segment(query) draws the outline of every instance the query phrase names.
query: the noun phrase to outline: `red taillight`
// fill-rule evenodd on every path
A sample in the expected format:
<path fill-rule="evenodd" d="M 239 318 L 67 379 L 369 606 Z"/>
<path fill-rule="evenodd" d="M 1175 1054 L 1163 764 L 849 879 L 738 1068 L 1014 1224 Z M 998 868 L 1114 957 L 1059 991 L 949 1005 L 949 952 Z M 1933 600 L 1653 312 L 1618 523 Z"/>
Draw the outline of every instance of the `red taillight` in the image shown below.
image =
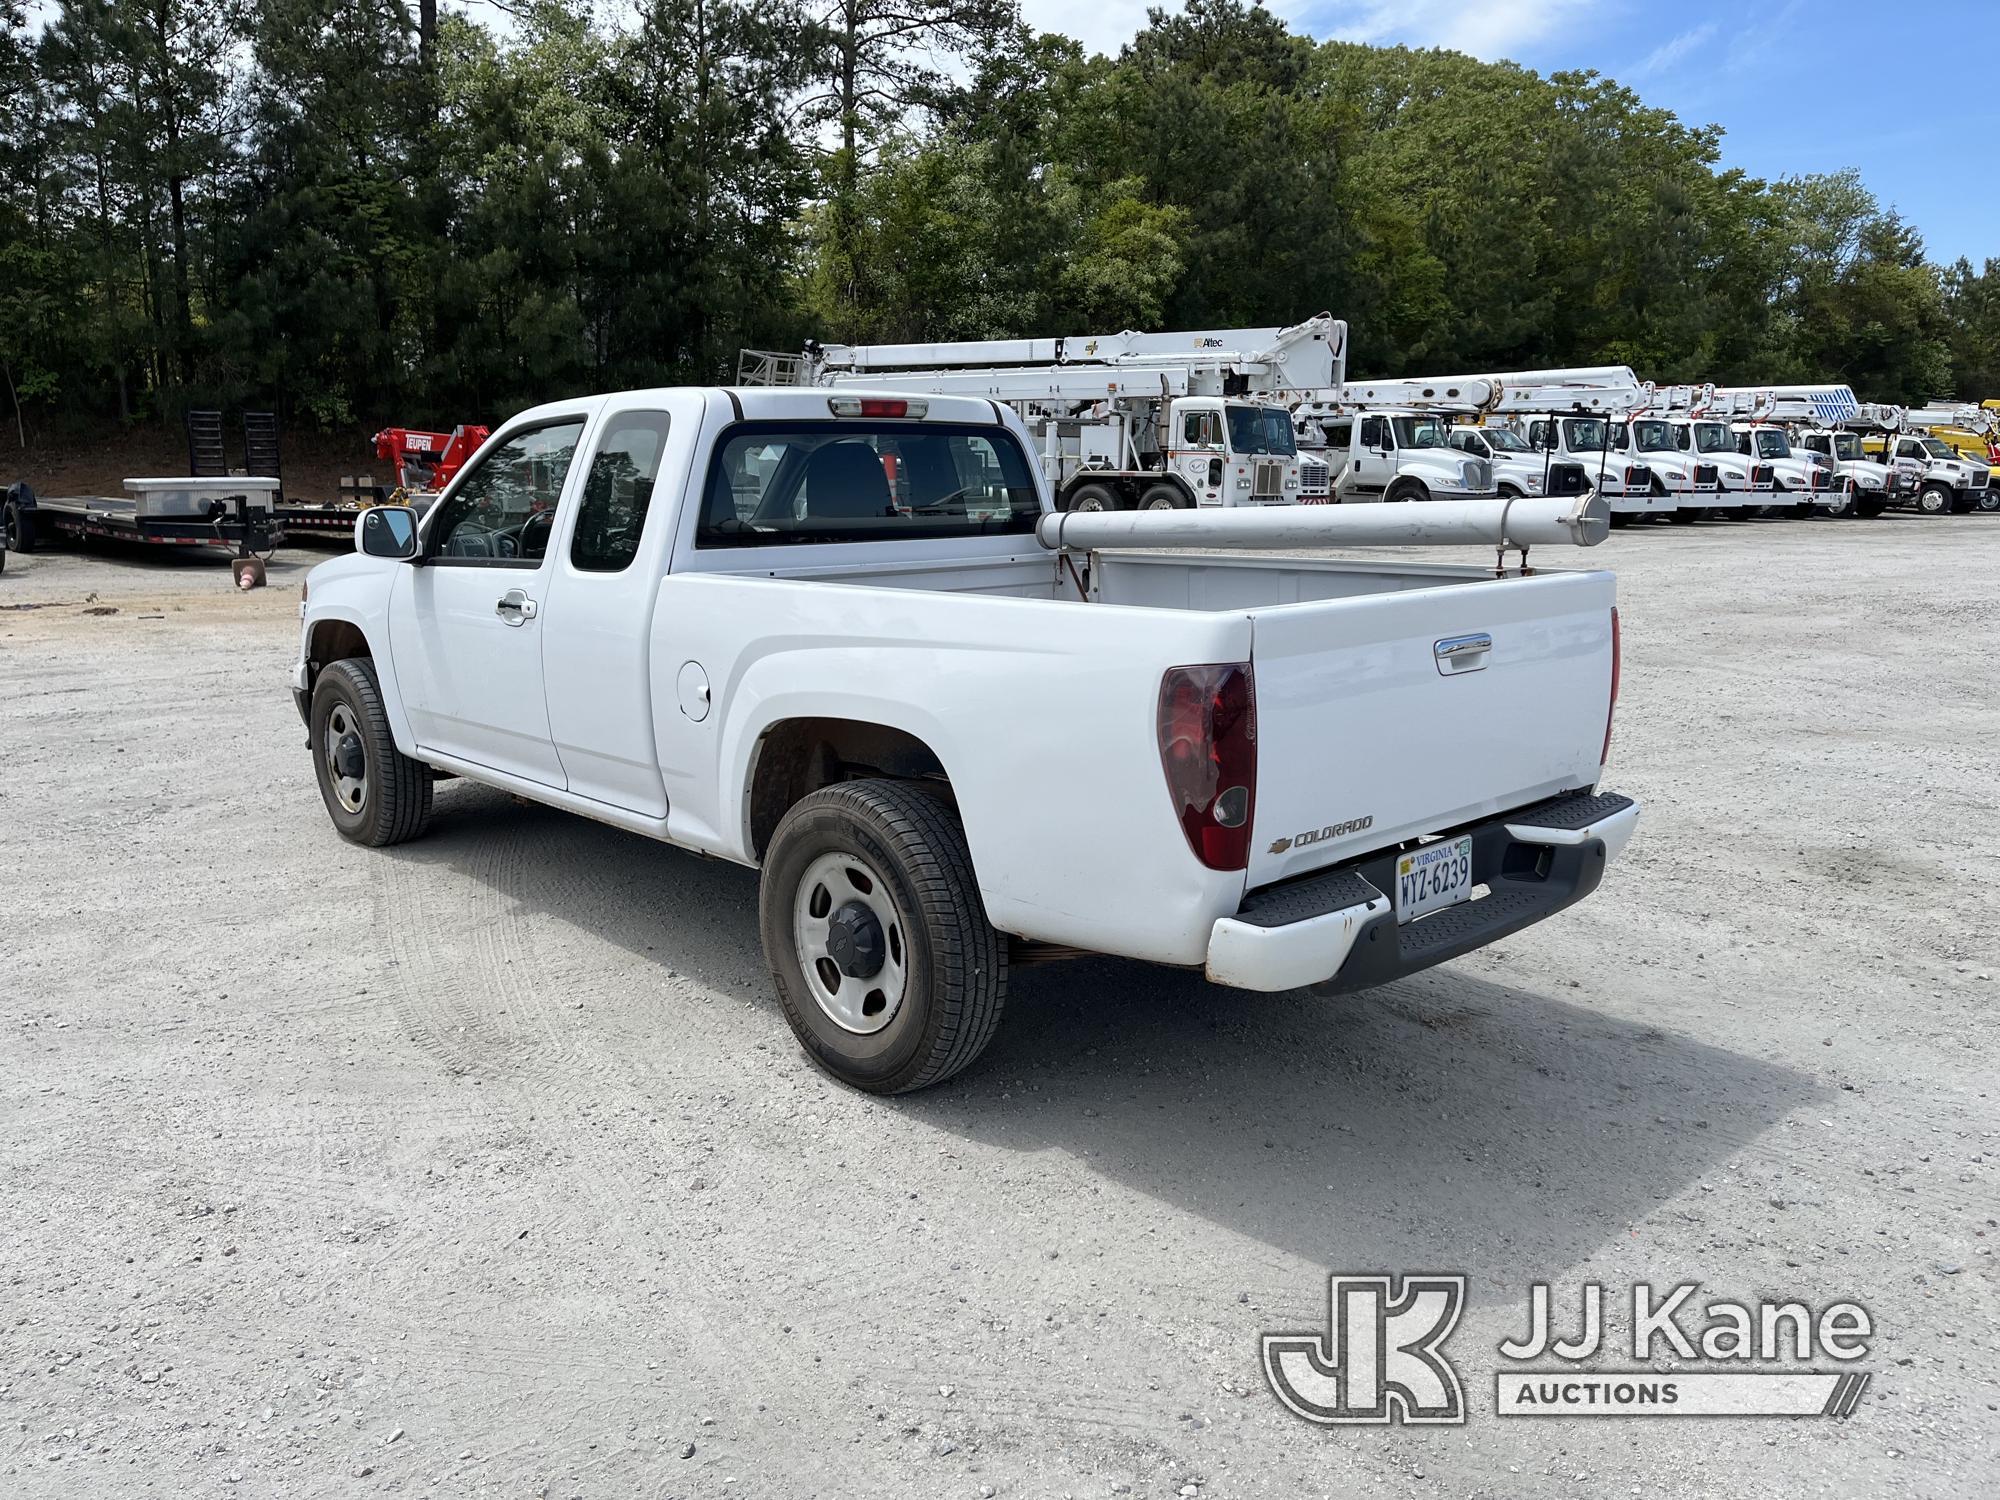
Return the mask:
<path fill-rule="evenodd" d="M 1600 760 L 1600 766 L 1607 764 L 1617 700 L 1620 686 L 1622 653 L 1621 632 L 1618 610 L 1614 605 L 1611 611 L 1611 640 L 1612 662 L 1607 720 Z"/>
<path fill-rule="evenodd" d="M 908 413 L 908 403 L 904 400 L 863 398 L 860 402 L 860 415 L 867 417 L 879 417 L 902 418 Z"/>
<path fill-rule="evenodd" d="M 1221 871 L 1247 868 L 1254 810 L 1256 771 L 1256 725 L 1254 679 L 1248 662 L 1171 668 L 1163 677 L 1158 706 L 1157 731 L 1162 763 L 1174 809 L 1194 854 L 1207 867 Z"/>

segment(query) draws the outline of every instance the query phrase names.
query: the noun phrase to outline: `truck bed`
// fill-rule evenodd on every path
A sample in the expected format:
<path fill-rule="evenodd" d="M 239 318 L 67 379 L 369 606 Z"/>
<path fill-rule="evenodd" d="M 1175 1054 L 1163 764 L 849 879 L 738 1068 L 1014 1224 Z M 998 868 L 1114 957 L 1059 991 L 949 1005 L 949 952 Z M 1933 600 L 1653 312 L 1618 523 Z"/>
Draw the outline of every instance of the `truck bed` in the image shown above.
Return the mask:
<path fill-rule="evenodd" d="M 1081 650 L 1094 604 L 1115 606 L 1120 617 L 1198 614 L 1247 622 L 1258 718 L 1259 761 L 1249 888 L 1280 881 L 1595 783 L 1605 743 L 1613 667 L 1614 576 L 1604 571 L 1551 571 L 1496 578 L 1488 567 L 1284 555 L 1139 551 L 1094 554 L 1085 598 L 1061 560 L 1041 551 L 934 566 L 819 567 L 765 575 L 878 590 L 917 590 L 1057 605 L 1067 617 L 1013 628 L 1017 641 L 1059 631 Z M 855 627 L 874 613 L 862 607 L 843 615 Z M 1154 641 L 1176 638 L 1163 619 Z M 1147 753 L 1134 774 L 1157 772 Z M 1109 653 L 1122 629 L 1098 644 Z"/>

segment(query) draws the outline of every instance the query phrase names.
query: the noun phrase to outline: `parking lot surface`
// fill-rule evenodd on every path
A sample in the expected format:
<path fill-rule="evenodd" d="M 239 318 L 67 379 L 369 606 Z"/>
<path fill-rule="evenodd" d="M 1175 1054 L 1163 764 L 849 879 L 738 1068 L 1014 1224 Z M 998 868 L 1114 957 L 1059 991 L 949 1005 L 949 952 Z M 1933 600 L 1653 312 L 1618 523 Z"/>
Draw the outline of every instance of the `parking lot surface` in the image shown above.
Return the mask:
<path fill-rule="evenodd" d="M 1107 959 L 1019 970 L 1000 1038 L 970 1074 L 934 1092 L 883 1102 L 829 1083 L 794 1048 L 758 950 L 754 875 L 459 781 L 441 784 L 430 836 L 385 852 L 346 846 L 328 825 L 285 683 L 307 553 L 282 553 L 266 591 L 233 594 L 224 565 L 57 553 L 9 557 L 0 582 L 0 1393 L 0 1493 L 33 1495 L 1188 1496 L 1977 1495 L 2000 1484 L 1995 1245 L 2000 714 L 2000 521 L 1891 515 L 1874 522 L 1764 522 L 1620 531 L 1598 552 L 1536 561 L 1618 570 L 1626 663 L 1608 784 L 1646 804 L 1638 835 L 1596 898 L 1487 952 L 1376 992 L 1332 1001 L 1211 989 L 1197 977 Z M 1523 1330 L 1529 1283 L 1551 1282 L 1565 1319 L 1586 1279 L 1623 1305 L 1633 1281 L 1702 1283 L 1699 1297 L 1860 1300 L 1875 1317 L 1866 1401 L 1848 1420 L 1501 1419 L 1494 1414 L 1495 1345 Z M 1260 1375 L 1259 1334 L 1325 1326 L 1328 1271 L 1461 1271 L 1471 1299 L 1451 1342 L 1472 1402 L 1463 1427 L 1316 1429 L 1282 1411 Z"/>

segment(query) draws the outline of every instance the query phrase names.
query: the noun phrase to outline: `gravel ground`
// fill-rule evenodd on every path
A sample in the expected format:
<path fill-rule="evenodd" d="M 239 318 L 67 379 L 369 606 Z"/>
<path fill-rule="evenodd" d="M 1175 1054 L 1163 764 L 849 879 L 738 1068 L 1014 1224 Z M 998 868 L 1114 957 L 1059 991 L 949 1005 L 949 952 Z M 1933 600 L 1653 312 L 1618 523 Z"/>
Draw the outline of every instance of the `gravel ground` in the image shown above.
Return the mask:
<path fill-rule="evenodd" d="M 1123 961 L 1023 970 L 999 1041 L 969 1076 L 929 1094 L 884 1103 L 829 1084 L 795 1050 L 760 964 L 752 875 L 456 781 L 440 788 L 434 833 L 393 852 L 347 847 L 327 824 L 284 685 L 305 554 L 285 554 L 263 593 L 235 596 L 221 564 L 17 554 L 0 577 L 0 840 L 9 889 L 0 972 L 0 1494 L 13 1495 L 1187 1496 L 1981 1495 L 2000 1489 L 1995 1276 L 1995 767 L 2000 523 L 1890 518 L 1623 531 L 1595 555 L 1620 571 L 1627 666 L 1610 784 L 1646 801 L 1639 837 L 1592 901 L 1489 952 L 1358 998 L 1254 997 Z M 1523 1327 L 1527 1284 L 1546 1279 L 1572 1317 L 1579 1282 L 1701 1281 L 1706 1296 L 1863 1300 L 1877 1320 L 1867 1401 L 1849 1421 L 1496 1419 L 1493 1346 Z M 1259 1375 L 1259 1333 L 1324 1326 L 1327 1271 L 1464 1271 L 1471 1303 L 1451 1343 L 1473 1405 L 1466 1427 L 1313 1429 L 1281 1411 Z"/>

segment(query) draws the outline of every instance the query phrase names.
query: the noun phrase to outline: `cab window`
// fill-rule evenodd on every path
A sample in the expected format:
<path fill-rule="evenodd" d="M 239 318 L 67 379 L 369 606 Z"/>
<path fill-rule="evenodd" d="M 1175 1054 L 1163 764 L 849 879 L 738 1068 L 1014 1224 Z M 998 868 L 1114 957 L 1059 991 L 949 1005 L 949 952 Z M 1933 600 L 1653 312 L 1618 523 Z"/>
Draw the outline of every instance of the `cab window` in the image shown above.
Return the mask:
<path fill-rule="evenodd" d="M 935 422 L 807 422 L 747 421 L 726 429 L 711 460 L 697 547 L 724 547 L 903 540 L 1033 532 L 1041 511 L 1032 465 L 1013 435 L 1001 426 Z"/>
<path fill-rule="evenodd" d="M 635 557 L 650 508 L 668 428 L 668 417 L 663 411 L 625 412 L 612 418 L 592 460 L 579 505 L 570 547 L 570 563 L 580 571 L 614 573 L 625 570 Z"/>
<path fill-rule="evenodd" d="M 443 502 L 428 536 L 427 558 L 439 564 L 534 569 L 541 565 L 553 527 L 556 509 L 584 424 L 580 417 L 518 431 L 478 463 Z"/>

